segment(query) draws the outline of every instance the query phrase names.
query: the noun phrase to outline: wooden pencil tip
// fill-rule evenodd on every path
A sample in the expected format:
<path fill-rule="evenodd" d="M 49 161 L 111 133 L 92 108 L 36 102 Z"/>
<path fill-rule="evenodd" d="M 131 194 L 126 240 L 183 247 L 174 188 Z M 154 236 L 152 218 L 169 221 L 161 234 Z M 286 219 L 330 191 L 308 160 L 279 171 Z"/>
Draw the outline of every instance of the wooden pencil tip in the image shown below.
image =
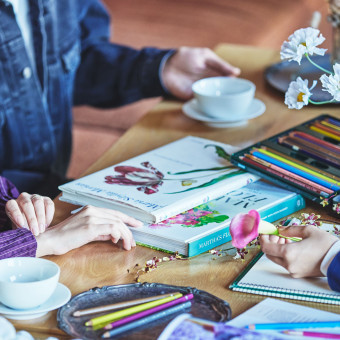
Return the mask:
<path fill-rule="evenodd" d="M 80 316 L 80 312 L 79 311 L 75 311 L 73 314 L 74 317 L 76 317 Z"/>
<path fill-rule="evenodd" d="M 92 326 L 92 321 L 91 320 L 86 322 L 85 321 L 85 326 Z"/>
<path fill-rule="evenodd" d="M 109 338 L 110 337 L 110 333 L 108 332 L 104 332 L 106 333 L 103 333 L 101 337 L 104 338 Z"/>

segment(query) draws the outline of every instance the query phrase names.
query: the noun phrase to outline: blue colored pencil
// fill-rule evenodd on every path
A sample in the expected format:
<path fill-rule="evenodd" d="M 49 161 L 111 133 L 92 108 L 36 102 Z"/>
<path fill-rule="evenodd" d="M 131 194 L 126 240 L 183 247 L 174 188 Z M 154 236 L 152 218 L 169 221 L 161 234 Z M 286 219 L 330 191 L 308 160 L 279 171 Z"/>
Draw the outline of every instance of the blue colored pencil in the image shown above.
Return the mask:
<path fill-rule="evenodd" d="M 257 151 L 253 151 L 252 154 L 257 157 L 282 168 L 296 174 L 301 176 L 314 182 L 326 187 L 327 188 L 333 190 L 339 190 L 340 186 L 338 186 L 333 183 L 328 182 L 324 180 L 309 173 L 305 172 L 290 165 L 282 162 L 269 156 Z"/>
<path fill-rule="evenodd" d="M 117 328 L 104 332 L 101 337 L 105 339 L 106 338 L 108 338 L 116 336 L 124 332 L 126 332 L 135 329 L 139 327 L 150 323 L 158 320 L 162 318 L 170 315 L 176 313 L 181 312 L 185 309 L 190 307 L 191 305 L 191 301 L 186 302 L 173 307 L 168 308 L 160 312 L 155 313 L 148 316 L 142 319 L 137 320 L 129 323 Z"/>
<path fill-rule="evenodd" d="M 331 321 L 309 322 L 287 323 L 276 323 L 256 324 L 252 324 L 245 327 L 245 328 L 253 330 L 289 330 L 309 328 L 314 328 L 335 327 L 339 327 L 340 329 L 340 315 L 339 317 L 339 321 Z"/>

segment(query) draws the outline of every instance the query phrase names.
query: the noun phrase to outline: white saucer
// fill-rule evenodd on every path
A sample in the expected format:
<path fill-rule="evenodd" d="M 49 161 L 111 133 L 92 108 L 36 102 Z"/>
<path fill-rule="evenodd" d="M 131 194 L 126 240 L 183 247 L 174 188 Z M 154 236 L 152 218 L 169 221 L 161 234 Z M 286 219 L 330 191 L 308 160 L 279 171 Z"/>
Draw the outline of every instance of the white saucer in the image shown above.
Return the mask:
<path fill-rule="evenodd" d="M 215 119 L 209 117 L 201 111 L 199 107 L 196 99 L 193 99 L 185 103 L 182 107 L 184 114 L 193 119 L 198 120 L 202 122 L 211 127 L 221 128 L 230 127 L 242 126 L 247 124 L 248 120 L 257 117 L 261 115 L 265 112 L 266 106 L 261 100 L 254 98 L 254 99 L 249 108 L 247 113 L 241 119 L 237 118 L 232 118 L 225 120 Z"/>
<path fill-rule="evenodd" d="M 51 297 L 43 304 L 33 309 L 25 310 L 18 310 L 12 309 L 0 303 L 0 314 L 5 317 L 11 319 L 17 320 L 21 320 L 34 319 L 42 316 L 53 310 L 58 308 L 65 304 L 69 301 L 71 297 L 71 293 L 69 289 L 65 285 L 58 283 L 55 291 Z"/>

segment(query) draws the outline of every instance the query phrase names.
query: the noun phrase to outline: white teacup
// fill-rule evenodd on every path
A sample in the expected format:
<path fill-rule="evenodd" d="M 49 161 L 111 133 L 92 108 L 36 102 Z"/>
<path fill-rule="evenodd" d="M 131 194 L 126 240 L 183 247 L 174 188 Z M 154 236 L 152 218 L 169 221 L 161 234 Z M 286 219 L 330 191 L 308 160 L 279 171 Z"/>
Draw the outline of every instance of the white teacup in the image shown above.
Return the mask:
<path fill-rule="evenodd" d="M 240 78 L 226 77 L 213 77 L 209 78 L 205 78 L 197 81 L 191 86 L 195 97 L 197 100 L 200 110 L 208 116 L 217 120 L 242 120 L 243 116 L 246 116 L 248 109 L 254 98 L 256 88 L 255 84 L 248 80 Z"/>
<path fill-rule="evenodd" d="M 56 288 L 59 279 L 60 269 L 58 265 L 51 261 L 45 259 L 30 257 L 18 257 L 0 260 L 0 302 L 9 307 L 15 309 L 31 309 L 37 307 L 47 301 L 52 295 Z"/>

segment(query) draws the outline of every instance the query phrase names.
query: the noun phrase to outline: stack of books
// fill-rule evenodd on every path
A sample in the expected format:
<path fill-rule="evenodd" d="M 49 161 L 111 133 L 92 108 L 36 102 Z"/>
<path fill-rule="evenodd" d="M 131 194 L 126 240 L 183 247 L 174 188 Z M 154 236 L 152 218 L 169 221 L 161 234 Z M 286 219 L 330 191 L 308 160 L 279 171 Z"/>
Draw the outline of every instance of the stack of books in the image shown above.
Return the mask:
<path fill-rule="evenodd" d="M 235 149 L 229 145 L 201 138 L 189 136 L 133 158 L 58 187 L 62 192 L 61 200 L 78 205 L 91 205 L 118 210 L 143 221 L 145 226 L 138 228 L 131 228 L 137 243 L 150 247 L 170 252 L 177 252 L 186 256 L 194 256 L 230 241 L 229 226 L 232 217 L 239 213 L 255 209 L 259 211 L 263 219 L 272 222 L 301 209 L 305 206 L 304 199 L 298 194 L 259 180 L 258 176 L 245 171 L 231 164 L 229 160 Z"/>

